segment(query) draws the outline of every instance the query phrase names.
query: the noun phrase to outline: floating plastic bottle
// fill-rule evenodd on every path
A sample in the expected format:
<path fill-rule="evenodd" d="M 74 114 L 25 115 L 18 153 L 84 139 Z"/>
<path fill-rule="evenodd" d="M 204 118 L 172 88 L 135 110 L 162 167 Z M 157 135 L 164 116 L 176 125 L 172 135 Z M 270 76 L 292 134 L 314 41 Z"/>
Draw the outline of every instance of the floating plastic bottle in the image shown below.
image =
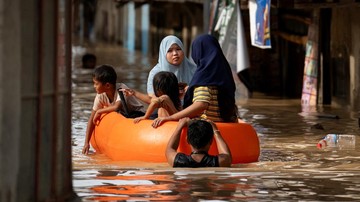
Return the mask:
<path fill-rule="evenodd" d="M 355 149 L 356 137 L 355 135 L 341 134 L 327 134 L 323 139 L 318 142 L 317 147 L 320 149 L 328 147 L 332 147 L 332 148 L 336 147 L 342 149 Z"/>

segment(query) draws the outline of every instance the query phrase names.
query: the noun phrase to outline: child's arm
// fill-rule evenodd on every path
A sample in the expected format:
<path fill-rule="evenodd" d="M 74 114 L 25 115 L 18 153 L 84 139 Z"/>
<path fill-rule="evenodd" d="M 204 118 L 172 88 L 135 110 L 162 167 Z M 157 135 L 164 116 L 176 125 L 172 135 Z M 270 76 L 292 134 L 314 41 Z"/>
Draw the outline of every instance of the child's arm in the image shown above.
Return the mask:
<path fill-rule="evenodd" d="M 201 113 L 208 108 L 209 103 L 206 102 L 196 101 L 186 108 L 170 116 L 166 117 L 160 117 L 156 118 L 152 124 L 153 127 L 156 128 L 167 121 L 173 121 L 178 120 L 184 117 L 188 117 L 193 118 L 199 116 L 200 116 Z"/>
<path fill-rule="evenodd" d="M 219 166 L 222 167 L 229 167 L 231 166 L 232 158 L 230 150 L 228 146 L 222 137 L 221 134 L 216 125 L 214 122 L 210 121 L 211 125 L 212 123 L 214 134 L 214 136 L 218 150 L 219 155 L 218 156 Z"/>
<path fill-rule="evenodd" d="M 134 121 L 134 123 L 137 123 L 141 121 L 141 120 L 148 119 L 155 110 L 156 109 L 160 107 L 160 102 L 161 102 L 159 98 L 153 98 L 150 103 L 144 116 L 135 118 Z"/>
<path fill-rule="evenodd" d="M 93 109 L 92 112 L 89 118 L 86 131 L 86 135 L 84 145 L 82 150 L 82 154 L 83 154 L 87 155 L 89 151 L 90 147 L 90 140 L 95 126 L 93 122 L 93 118 L 94 118 L 96 112 Z"/>
<path fill-rule="evenodd" d="M 121 104 L 121 102 L 120 101 L 116 101 L 113 105 L 100 109 L 97 110 L 93 118 L 93 123 L 96 124 L 96 121 L 100 118 L 101 114 L 106 113 L 108 113 L 118 110 Z"/>
<path fill-rule="evenodd" d="M 127 95 L 125 96 L 134 96 L 140 100 L 148 104 L 150 104 L 152 97 L 148 95 L 132 89 L 119 89 L 122 91 Z"/>
<path fill-rule="evenodd" d="M 174 162 L 174 160 L 177 154 L 177 150 L 178 146 L 179 146 L 181 133 L 183 128 L 186 127 L 190 119 L 187 116 L 186 118 L 180 119 L 178 124 L 175 130 L 170 138 L 168 143 L 167 146 L 165 154 L 168 162 L 170 166 L 173 166 Z"/>

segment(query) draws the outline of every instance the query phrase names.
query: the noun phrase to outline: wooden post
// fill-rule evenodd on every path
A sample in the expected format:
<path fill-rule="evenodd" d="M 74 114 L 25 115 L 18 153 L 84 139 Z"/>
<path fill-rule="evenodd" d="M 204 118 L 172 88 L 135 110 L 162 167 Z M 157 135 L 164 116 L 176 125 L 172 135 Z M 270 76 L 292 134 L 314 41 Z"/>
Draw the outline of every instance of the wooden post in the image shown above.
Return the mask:
<path fill-rule="evenodd" d="M 321 80 L 322 92 L 319 93 L 323 96 L 322 97 L 322 104 L 331 104 L 331 99 L 332 95 L 331 86 L 332 81 L 331 74 L 331 66 L 330 43 L 330 36 L 331 32 L 330 28 L 331 24 L 331 10 L 332 9 L 329 8 L 325 9 L 321 9 L 320 11 L 319 28 L 319 46 L 321 58 L 320 69 L 322 79 Z M 320 102 L 321 100 L 319 100 L 319 104 L 321 104 Z"/>

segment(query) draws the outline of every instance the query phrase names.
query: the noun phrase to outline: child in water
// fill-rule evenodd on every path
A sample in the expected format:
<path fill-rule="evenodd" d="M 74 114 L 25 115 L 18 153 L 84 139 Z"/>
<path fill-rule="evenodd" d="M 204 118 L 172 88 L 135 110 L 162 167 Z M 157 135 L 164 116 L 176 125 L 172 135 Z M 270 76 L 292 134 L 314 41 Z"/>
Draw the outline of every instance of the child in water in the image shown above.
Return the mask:
<path fill-rule="evenodd" d="M 90 53 L 85 53 L 87 54 L 83 55 L 82 60 L 82 67 L 86 69 L 94 69 L 96 67 L 96 63 L 97 59 L 95 55 Z"/>
<path fill-rule="evenodd" d="M 191 120 L 187 117 L 180 119 L 178 125 L 170 139 L 167 145 L 166 151 L 165 155 L 170 166 L 175 167 L 227 167 L 231 166 L 232 158 L 230 150 L 228 146 L 222 137 L 220 132 L 214 122 L 207 120 L 195 119 Z M 180 138 L 183 128 L 187 128 L 187 141 L 190 146 L 192 150 L 190 155 L 185 154 L 177 151 L 180 142 Z M 215 156 L 207 154 L 212 143 L 213 139 L 215 139 L 219 154 Z"/>

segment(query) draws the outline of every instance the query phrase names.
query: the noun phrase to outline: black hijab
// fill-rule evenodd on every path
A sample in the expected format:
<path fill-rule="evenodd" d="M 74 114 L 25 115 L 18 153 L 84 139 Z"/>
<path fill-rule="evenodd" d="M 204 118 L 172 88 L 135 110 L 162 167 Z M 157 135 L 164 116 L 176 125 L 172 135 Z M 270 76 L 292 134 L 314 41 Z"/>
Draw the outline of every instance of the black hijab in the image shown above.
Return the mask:
<path fill-rule="evenodd" d="M 235 91 L 236 89 L 235 84 L 230 66 L 223 53 L 218 40 L 214 37 L 207 34 L 198 36 L 193 42 L 192 45 L 192 58 L 197 66 L 196 70 L 192 79 L 190 83 L 184 99 L 184 108 L 192 104 L 194 88 L 198 86 L 216 86 L 218 89 L 218 99 L 220 111 L 220 114 L 223 120 L 227 122 L 234 120 L 234 115 L 236 118 L 237 111 L 235 101 Z"/>

